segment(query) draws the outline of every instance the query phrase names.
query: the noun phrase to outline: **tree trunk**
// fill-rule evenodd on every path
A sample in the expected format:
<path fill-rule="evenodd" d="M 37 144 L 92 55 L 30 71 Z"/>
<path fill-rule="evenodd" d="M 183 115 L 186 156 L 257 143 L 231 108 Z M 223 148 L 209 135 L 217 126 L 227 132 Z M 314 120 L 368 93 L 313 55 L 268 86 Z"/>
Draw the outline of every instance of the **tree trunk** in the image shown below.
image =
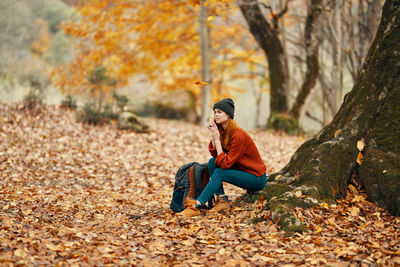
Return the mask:
<path fill-rule="evenodd" d="M 322 0 L 312 0 L 308 8 L 306 21 L 305 26 L 305 39 L 306 61 L 306 66 L 307 68 L 305 78 L 301 88 L 292 107 L 290 112 L 293 117 L 298 121 L 299 121 L 302 109 L 309 94 L 316 84 L 319 73 L 319 67 L 318 54 L 319 42 L 317 38 L 316 33 L 315 26 L 321 13 L 321 8 Z"/>
<path fill-rule="evenodd" d="M 199 21 L 200 27 L 200 38 L 201 60 L 201 67 L 202 81 L 208 83 L 202 85 L 202 98 L 201 115 L 200 122 L 202 125 L 206 125 L 208 121 L 210 114 L 211 90 L 210 84 L 211 82 L 211 66 L 209 52 L 209 32 L 207 24 L 208 8 L 205 4 L 206 0 L 201 0 L 200 7 L 200 12 Z"/>
<path fill-rule="evenodd" d="M 281 43 L 279 37 L 279 33 L 276 25 L 273 29 L 263 15 L 257 0 L 242 0 L 239 5 L 242 13 L 246 20 L 252 34 L 255 38 L 258 44 L 265 53 L 269 67 L 269 74 L 271 97 L 270 109 L 272 114 L 274 113 L 287 112 L 287 104 L 288 76 L 289 78 L 287 60 Z"/>
<path fill-rule="evenodd" d="M 400 0 L 387 0 L 383 8 L 382 18 L 375 38 L 370 48 L 368 55 L 359 72 L 354 87 L 345 97 L 342 105 L 332 122 L 311 139 L 305 142 L 295 153 L 288 164 L 278 173 L 271 175 L 264 191 L 265 198 L 268 200 L 267 205 L 271 210 L 273 220 L 278 221 L 282 228 L 288 231 L 303 231 L 304 227 L 299 219 L 295 217 L 291 211 L 296 206 L 307 208 L 322 202 L 334 203 L 337 198 L 341 198 L 345 196 L 349 180 L 355 169 L 358 152 L 357 141 L 364 138 L 366 143 L 363 162 L 359 167 L 359 178 L 366 191 L 370 201 L 376 201 L 382 206 L 386 207 L 392 215 L 400 215 L 400 104 Z"/>

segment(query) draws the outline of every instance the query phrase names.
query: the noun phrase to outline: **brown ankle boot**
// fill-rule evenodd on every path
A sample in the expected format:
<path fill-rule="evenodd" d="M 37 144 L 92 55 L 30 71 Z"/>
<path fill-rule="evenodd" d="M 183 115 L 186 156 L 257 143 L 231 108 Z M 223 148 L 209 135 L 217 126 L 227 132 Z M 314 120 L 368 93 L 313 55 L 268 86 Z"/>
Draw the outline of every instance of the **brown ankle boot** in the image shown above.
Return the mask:
<path fill-rule="evenodd" d="M 226 199 L 220 198 L 222 197 L 217 196 L 217 198 L 215 204 L 213 208 L 207 211 L 207 213 L 216 213 L 220 211 L 227 210 L 229 207 L 229 201 Z"/>
<path fill-rule="evenodd" d="M 201 214 L 200 209 L 199 209 L 194 206 L 196 205 L 185 208 L 182 212 L 179 213 L 176 213 L 177 215 L 185 217 L 190 217 L 197 216 Z"/>
<path fill-rule="evenodd" d="M 183 207 L 185 208 L 193 206 L 197 205 L 196 204 L 196 200 L 192 198 L 188 197 L 187 196 L 184 200 Z"/>

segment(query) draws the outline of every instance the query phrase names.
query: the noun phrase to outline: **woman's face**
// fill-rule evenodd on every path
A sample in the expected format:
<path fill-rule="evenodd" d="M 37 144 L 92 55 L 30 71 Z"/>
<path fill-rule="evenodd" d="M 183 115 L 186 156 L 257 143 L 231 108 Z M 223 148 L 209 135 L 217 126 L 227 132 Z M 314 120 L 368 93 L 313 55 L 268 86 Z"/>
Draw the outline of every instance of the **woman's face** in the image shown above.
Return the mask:
<path fill-rule="evenodd" d="M 217 124 L 221 124 L 227 122 L 229 118 L 229 115 L 227 114 L 223 111 L 219 109 L 215 109 L 214 112 L 214 119 Z"/>

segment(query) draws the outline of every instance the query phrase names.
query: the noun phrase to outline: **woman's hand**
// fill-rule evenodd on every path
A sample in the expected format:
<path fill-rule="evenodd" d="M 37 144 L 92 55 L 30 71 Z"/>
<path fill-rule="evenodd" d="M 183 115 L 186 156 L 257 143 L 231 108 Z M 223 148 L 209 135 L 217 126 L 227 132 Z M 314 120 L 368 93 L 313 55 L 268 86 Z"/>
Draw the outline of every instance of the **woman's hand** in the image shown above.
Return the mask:
<path fill-rule="evenodd" d="M 220 133 L 214 119 L 211 119 L 207 127 L 210 131 L 212 136 L 212 144 L 214 148 L 215 146 L 218 155 L 223 152 L 222 146 L 220 140 Z"/>
<path fill-rule="evenodd" d="M 209 123 L 207 127 L 210 131 L 212 136 L 212 139 L 214 142 L 220 139 L 220 134 L 217 126 L 215 122 L 214 123 L 214 119 L 210 119 Z"/>

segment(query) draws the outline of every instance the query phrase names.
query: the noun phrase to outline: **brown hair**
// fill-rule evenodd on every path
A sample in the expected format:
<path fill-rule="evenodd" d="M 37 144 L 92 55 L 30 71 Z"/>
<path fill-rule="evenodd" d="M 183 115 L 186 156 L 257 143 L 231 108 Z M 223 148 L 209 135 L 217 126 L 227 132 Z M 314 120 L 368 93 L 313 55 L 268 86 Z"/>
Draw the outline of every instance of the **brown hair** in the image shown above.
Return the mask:
<path fill-rule="evenodd" d="M 218 125 L 218 127 L 220 134 L 220 139 L 223 150 L 226 151 L 230 149 L 230 145 L 231 138 L 233 133 L 238 127 L 237 123 L 232 119 L 230 118 L 228 118 L 228 122 L 226 130 L 225 131 L 221 125 Z"/>

